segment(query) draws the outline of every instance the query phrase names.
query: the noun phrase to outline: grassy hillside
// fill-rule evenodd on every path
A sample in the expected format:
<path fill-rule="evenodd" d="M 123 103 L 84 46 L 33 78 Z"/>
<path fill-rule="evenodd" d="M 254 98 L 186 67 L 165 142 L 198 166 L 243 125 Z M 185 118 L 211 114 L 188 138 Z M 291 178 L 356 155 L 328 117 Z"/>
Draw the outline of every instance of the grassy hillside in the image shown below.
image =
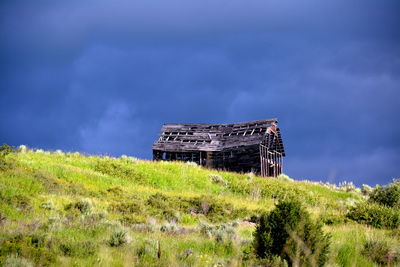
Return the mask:
<path fill-rule="evenodd" d="M 0 168 L 0 264 L 21 262 L 41 265 L 74 266 L 234 266 L 250 265 L 254 263 L 251 251 L 252 234 L 259 214 L 271 210 L 280 199 L 299 198 L 315 219 L 320 219 L 325 223 L 324 230 L 333 236 L 328 265 L 351 266 L 374 266 L 371 257 L 362 252 L 367 241 L 372 239 L 387 242 L 391 248 L 398 249 L 399 231 L 378 229 L 355 223 L 345 217 L 348 207 L 365 200 L 359 192 L 349 192 L 327 185 L 302 181 L 294 181 L 284 176 L 277 178 L 263 178 L 248 174 L 239 174 L 205 169 L 189 163 L 171 162 L 151 162 L 129 157 L 114 158 L 98 156 L 84 156 L 78 153 L 47 152 L 39 150 L 35 152 L 23 150 L 19 152 L 8 154 Z"/>

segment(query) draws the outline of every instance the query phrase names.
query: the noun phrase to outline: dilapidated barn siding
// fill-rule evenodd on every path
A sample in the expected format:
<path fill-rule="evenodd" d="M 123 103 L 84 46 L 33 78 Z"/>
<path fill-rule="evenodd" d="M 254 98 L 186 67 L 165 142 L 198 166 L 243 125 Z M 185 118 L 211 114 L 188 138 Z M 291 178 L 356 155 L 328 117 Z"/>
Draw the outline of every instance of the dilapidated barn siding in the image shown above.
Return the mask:
<path fill-rule="evenodd" d="M 276 127 L 277 119 L 271 119 L 244 123 L 226 124 L 165 124 L 162 128 L 162 132 L 159 138 L 153 145 L 153 156 L 154 160 L 165 160 L 170 161 L 174 160 L 195 162 L 200 165 L 210 168 L 222 169 L 240 172 L 248 172 L 252 171 L 266 176 L 277 175 L 281 172 L 282 164 L 277 163 L 284 155 L 284 149 L 279 129 Z M 280 157 L 270 156 L 271 152 L 278 153 Z M 268 148 L 268 153 L 261 149 L 261 145 Z M 270 171 L 271 165 L 274 170 Z M 263 156 L 268 158 L 263 160 Z"/>

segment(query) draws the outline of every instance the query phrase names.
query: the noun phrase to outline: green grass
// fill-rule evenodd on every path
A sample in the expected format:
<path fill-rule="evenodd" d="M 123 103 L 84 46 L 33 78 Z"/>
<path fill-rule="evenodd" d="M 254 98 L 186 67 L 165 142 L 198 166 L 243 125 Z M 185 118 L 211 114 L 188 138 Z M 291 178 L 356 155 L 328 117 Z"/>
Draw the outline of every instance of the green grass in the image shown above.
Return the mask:
<path fill-rule="evenodd" d="M 0 224 L 0 266 L 13 255 L 38 265 L 63 266 L 210 266 L 217 264 L 232 266 L 252 265 L 253 259 L 247 256 L 255 225 L 247 222 L 261 213 L 271 210 L 280 199 L 299 198 L 315 219 L 322 218 L 327 224 L 323 228 L 333 236 L 328 265 L 347 266 L 374 266 L 373 262 L 362 253 L 365 244 L 370 236 L 377 236 L 398 248 L 393 231 L 372 228 L 351 222 L 345 218 L 348 204 L 365 200 L 359 193 L 338 191 L 317 183 L 274 178 L 263 178 L 246 174 L 240 174 L 207 169 L 180 162 L 151 162 L 128 157 L 116 158 L 97 156 L 86 156 L 75 153 L 26 152 L 7 154 L 8 167 L 0 170 L 0 219 L 4 218 Z M 216 225 L 239 222 L 240 226 L 235 226 L 235 237 L 228 240 L 217 241 L 215 236 L 201 235 L 198 225 L 200 221 Z M 113 231 L 120 229 L 126 232 L 132 241 L 121 246 L 111 247 L 108 242 Z M 163 232 L 159 230 L 162 223 L 173 220 L 179 229 L 174 232 Z M 209 175 L 218 175 L 227 183 L 214 183 Z M 87 201 L 91 204 L 82 212 L 81 201 Z"/>

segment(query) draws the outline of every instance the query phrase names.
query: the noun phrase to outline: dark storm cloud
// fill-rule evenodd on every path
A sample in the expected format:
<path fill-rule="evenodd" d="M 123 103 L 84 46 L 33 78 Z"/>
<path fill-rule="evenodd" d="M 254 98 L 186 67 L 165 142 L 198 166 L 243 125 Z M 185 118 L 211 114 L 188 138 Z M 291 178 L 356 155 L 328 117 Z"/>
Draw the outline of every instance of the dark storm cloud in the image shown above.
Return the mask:
<path fill-rule="evenodd" d="M 163 122 L 205 122 L 224 123 L 275 117 L 279 118 L 287 151 L 286 172 L 293 177 L 336 182 L 345 179 L 361 183 L 385 183 L 400 174 L 400 128 L 398 121 L 400 110 L 400 68 L 399 3 L 395 1 L 304 1 L 300 3 L 289 1 L 194 1 L 91 1 L 1 2 L 0 7 L 0 71 L 0 99 L 0 137 L 2 141 L 16 145 L 23 143 L 34 147 L 85 151 L 93 153 L 127 154 L 150 158 L 150 148 Z"/>

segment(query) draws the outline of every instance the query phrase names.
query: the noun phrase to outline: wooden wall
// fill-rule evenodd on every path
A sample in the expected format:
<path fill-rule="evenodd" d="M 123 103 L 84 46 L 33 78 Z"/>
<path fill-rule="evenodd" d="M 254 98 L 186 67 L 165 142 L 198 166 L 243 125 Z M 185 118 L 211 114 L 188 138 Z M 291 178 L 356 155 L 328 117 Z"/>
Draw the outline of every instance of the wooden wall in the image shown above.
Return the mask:
<path fill-rule="evenodd" d="M 210 168 L 240 172 L 248 172 L 252 171 L 255 173 L 260 173 L 260 145 L 253 145 L 249 146 L 243 146 L 226 149 L 222 151 L 201 151 L 179 152 L 166 152 L 153 150 L 153 160 L 161 160 L 172 161 L 176 160 L 183 161 L 191 161 L 205 167 Z"/>

